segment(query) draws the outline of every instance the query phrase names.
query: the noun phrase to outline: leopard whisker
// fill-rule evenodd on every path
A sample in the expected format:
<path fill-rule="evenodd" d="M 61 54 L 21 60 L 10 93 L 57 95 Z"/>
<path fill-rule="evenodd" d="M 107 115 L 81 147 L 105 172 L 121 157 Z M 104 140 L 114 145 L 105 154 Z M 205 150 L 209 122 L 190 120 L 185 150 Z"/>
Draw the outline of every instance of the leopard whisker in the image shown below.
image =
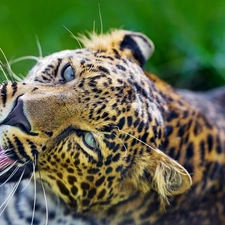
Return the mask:
<path fill-rule="evenodd" d="M 129 136 L 138 141 L 144 145 L 155 151 L 158 151 L 158 149 L 153 147 L 139 139 L 125 131 L 121 130 L 118 126 L 112 126 L 114 127 L 120 132 L 121 132 L 128 135 Z"/>
<path fill-rule="evenodd" d="M 17 162 L 16 160 L 15 162 L 14 162 L 3 170 L 4 171 L 0 172 L 0 176 L 4 175 L 6 173 L 13 167 L 14 167 Z M 4 163 L 4 165 L 5 165 L 5 164 Z"/>
<path fill-rule="evenodd" d="M 3 202 L 0 207 L 1 212 L 0 213 L 0 218 L 2 214 L 7 207 L 10 201 L 14 195 L 20 184 L 24 174 L 25 170 L 26 169 L 24 169 L 19 179 L 16 183 L 12 190 L 5 200 Z"/>
<path fill-rule="evenodd" d="M 49 215 L 47 214 L 49 214 L 48 210 L 48 206 L 46 193 L 42 179 L 41 172 L 39 171 L 40 182 L 41 184 L 43 194 L 45 203 L 46 212 L 46 216 L 45 225 L 48 225 L 48 219 Z"/>
<path fill-rule="evenodd" d="M 6 68 L 4 71 L 4 65 L 0 60 L 0 71 L 2 71 L 2 74 L 3 72 L 5 79 L 6 77 L 6 81 L 8 81 L 11 79 L 11 80 L 21 81 L 22 79 L 14 73 L 12 72 L 14 71 L 11 71 L 12 75 L 11 73 L 11 78 L 10 77 L 10 73 L 8 76 L 7 74 L 8 72 Z M 0 80 L 2 82 L 4 82 L 5 81 L 2 77 Z"/>
<path fill-rule="evenodd" d="M 20 57 L 14 60 L 10 61 L 10 64 L 14 64 L 25 60 L 33 60 L 37 62 L 41 61 L 40 60 L 40 58 L 35 56 L 22 56 L 24 57 Z"/>
<path fill-rule="evenodd" d="M 11 154 L 12 149 L 11 148 L 9 149 L 3 151 L 5 152 L 0 152 L 0 160 L 3 158 L 7 157 L 10 158 L 14 155 Z"/>
<path fill-rule="evenodd" d="M 31 181 L 34 175 L 34 172 L 32 172 L 32 174 L 29 179 L 26 185 L 24 185 L 24 186 L 20 192 L 22 192 L 27 188 Z M 25 163 L 24 163 L 23 167 L 24 166 L 30 162 L 30 160 Z"/>
<path fill-rule="evenodd" d="M 103 22 L 101 10 L 100 3 L 99 1 L 98 4 L 99 15 L 100 23 L 100 34 L 103 35 Z"/>
<path fill-rule="evenodd" d="M 6 148 L 8 149 L 4 149 L 4 154 L 5 154 L 11 151 L 13 149 L 11 148 Z M 2 154 L 3 154 L 3 153 L 2 152 Z"/>
<path fill-rule="evenodd" d="M 19 169 L 21 167 L 17 166 L 10 175 L 0 186 L 1 187 L 9 181 L 16 173 Z"/>
<path fill-rule="evenodd" d="M 5 60 L 10 73 L 11 73 L 12 73 L 13 76 L 13 72 L 11 68 L 10 64 L 5 54 L 1 48 L 0 47 L 0 52 L 1 52 Z M 4 71 L 5 70 L 2 70 L 2 65 L 0 68 L 3 72 L 4 75 L 7 81 L 9 80 L 10 76 L 10 75 L 9 73 L 9 78 L 8 77 Z M 14 77 L 12 76 L 11 76 L 12 79 Z"/>
<path fill-rule="evenodd" d="M 34 198 L 33 207 L 32 214 L 31 225 L 33 225 L 35 213 L 36 204 L 37 196 L 37 187 L 36 176 L 35 172 L 36 162 L 36 155 L 34 155 L 33 170 L 32 177 L 33 175 L 34 181 Z"/>
<path fill-rule="evenodd" d="M 93 21 L 93 30 L 92 28 L 93 32 L 92 30 L 93 35 L 92 33 L 93 36 L 96 32 L 96 23 L 97 22 Z"/>
<path fill-rule="evenodd" d="M 30 184 L 33 177 L 33 175 L 34 177 L 33 172 L 27 183 L 22 189 L 20 192 L 23 192 L 29 185 Z"/>
<path fill-rule="evenodd" d="M 3 74 L 7 81 L 9 80 L 7 75 L 2 65 L 0 65 L 0 72 L 1 70 Z M 3 80 L 5 79 L 1 78 L 1 82 L 5 81 Z M 2 64 L 2 63 L 1 62 L 1 64 Z"/>
<path fill-rule="evenodd" d="M 123 146 L 126 150 L 124 155 L 122 156 L 123 158 L 126 157 L 127 153 L 127 148 L 124 143 L 121 139 L 122 138 L 120 138 L 114 133 L 112 133 L 116 136 L 114 137 L 117 137 L 120 142 L 121 142 Z"/>
<path fill-rule="evenodd" d="M 41 59 L 43 58 L 42 48 L 39 40 L 37 36 L 36 37 L 36 43 L 38 48 L 39 56 L 38 58 Z"/>
<path fill-rule="evenodd" d="M 73 34 L 65 25 L 63 25 L 64 27 L 72 36 L 77 42 L 80 48 L 82 48 L 82 46 L 81 42 L 80 42 L 78 37 Z"/>
<path fill-rule="evenodd" d="M 22 56 L 24 57 L 20 57 L 14 60 L 12 60 L 10 61 L 10 65 L 20 62 L 24 60 L 33 60 L 37 62 L 41 61 L 39 60 L 41 59 L 35 56 Z M 21 81 L 25 78 L 24 77 L 21 73 L 20 76 L 17 76 L 17 75 L 13 73 L 12 76 L 13 80 L 15 77 L 16 81 Z"/>
<path fill-rule="evenodd" d="M 100 24 L 100 32 L 99 37 L 102 38 L 103 38 L 103 21 L 101 11 L 100 2 L 98 2 L 98 9 Z M 102 51 L 102 48 L 101 50 L 102 46 L 101 45 L 99 50 Z M 94 35 L 94 34 L 97 32 L 93 32 L 93 37 Z"/>
<path fill-rule="evenodd" d="M 13 154 L 8 154 L 8 152 L 11 152 L 12 148 L 6 148 L 8 149 L 4 149 L 4 152 L 0 152 L 0 160 L 2 156 L 5 157 L 6 156 L 10 158 L 12 155 Z M 0 96 L 2 96 L 1 94 Z"/>

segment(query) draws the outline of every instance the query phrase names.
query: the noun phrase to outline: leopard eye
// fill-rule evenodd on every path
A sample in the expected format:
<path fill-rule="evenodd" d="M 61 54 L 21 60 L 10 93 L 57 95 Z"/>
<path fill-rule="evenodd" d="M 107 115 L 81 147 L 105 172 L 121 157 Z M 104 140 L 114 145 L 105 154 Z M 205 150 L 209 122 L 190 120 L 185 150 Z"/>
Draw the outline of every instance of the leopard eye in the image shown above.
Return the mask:
<path fill-rule="evenodd" d="M 97 143 L 92 133 L 90 132 L 85 132 L 83 136 L 83 141 L 84 143 L 88 148 L 95 149 L 97 148 Z"/>
<path fill-rule="evenodd" d="M 75 77 L 75 72 L 71 65 L 66 65 L 62 70 L 62 76 L 66 82 L 68 82 L 74 79 Z"/>

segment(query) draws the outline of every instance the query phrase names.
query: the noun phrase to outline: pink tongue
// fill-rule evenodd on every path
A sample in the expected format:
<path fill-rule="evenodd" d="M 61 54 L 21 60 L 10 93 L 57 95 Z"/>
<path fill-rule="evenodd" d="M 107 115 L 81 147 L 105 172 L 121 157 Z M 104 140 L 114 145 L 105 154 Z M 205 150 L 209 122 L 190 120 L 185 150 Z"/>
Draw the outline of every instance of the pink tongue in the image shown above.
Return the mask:
<path fill-rule="evenodd" d="M 14 161 L 7 157 L 4 152 L 3 152 L 1 148 L 0 149 L 0 170 L 1 170 L 12 164 Z"/>

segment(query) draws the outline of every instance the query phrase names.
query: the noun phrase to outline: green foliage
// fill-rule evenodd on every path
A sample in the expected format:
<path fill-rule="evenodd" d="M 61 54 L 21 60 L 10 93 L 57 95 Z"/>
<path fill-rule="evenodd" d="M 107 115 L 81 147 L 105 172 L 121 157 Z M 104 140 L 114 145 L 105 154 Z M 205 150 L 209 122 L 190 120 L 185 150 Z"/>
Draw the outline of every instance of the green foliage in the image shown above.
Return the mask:
<path fill-rule="evenodd" d="M 156 51 L 145 68 L 158 74 L 159 76 L 178 87 L 183 87 L 203 90 L 225 84 L 225 4 L 224 0 L 211 1 L 209 0 L 186 0 L 182 1 L 176 0 L 116 0 L 112 1 L 100 0 L 91 0 L 87 1 L 79 0 L 70 0 L 58 1 L 48 0 L 26 1 L 1 0 L 0 5 L 0 46 L 10 62 L 19 57 L 28 55 L 40 56 L 37 46 L 37 36 L 41 46 L 44 56 L 59 50 L 76 48 L 80 46 L 67 30 L 69 30 L 75 35 L 89 31 L 97 30 L 100 33 L 102 29 L 105 32 L 112 28 L 122 28 L 142 32 L 151 38 L 155 44 Z M 35 62 L 30 60 L 26 60 L 12 65 L 13 70 L 17 75 L 21 74 L 25 75 Z M 5 64 L 6 62 L 2 54 L 0 54 L 0 60 Z"/>

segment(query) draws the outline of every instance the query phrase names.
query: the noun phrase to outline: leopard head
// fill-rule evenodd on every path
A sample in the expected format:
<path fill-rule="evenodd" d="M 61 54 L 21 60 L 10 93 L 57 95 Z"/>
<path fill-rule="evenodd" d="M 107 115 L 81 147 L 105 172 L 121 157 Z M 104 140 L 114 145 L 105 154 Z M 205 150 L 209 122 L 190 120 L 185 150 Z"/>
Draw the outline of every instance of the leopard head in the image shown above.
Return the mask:
<path fill-rule="evenodd" d="M 143 65 L 153 52 L 154 44 L 143 34 L 121 30 L 117 30 L 105 35 L 93 35 L 89 38 L 82 37 L 83 49 L 61 51 L 40 59 L 22 82 L 6 82 L 1 85 L 0 112 L 0 121 L 1 171 L 11 168 L 19 167 L 19 179 L 23 178 L 25 174 L 34 173 L 57 195 L 72 208 L 81 212 L 87 210 L 96 210 L 101 206 L 107 207 L 128 199 L 133 193 L 140 192 L 144 194 L 152 190 L 158 192 L 162 198 L 182 193 L 190 187 L 191 179 L 187 171 L 179 164 L 161 151 L 164 134 L 164 113 L 167 109 L 164 101 L 154 84 L 148 79 L 143 70 Z M 0 181 L 6 180 L 6 176 L 1 176 Z"/>

